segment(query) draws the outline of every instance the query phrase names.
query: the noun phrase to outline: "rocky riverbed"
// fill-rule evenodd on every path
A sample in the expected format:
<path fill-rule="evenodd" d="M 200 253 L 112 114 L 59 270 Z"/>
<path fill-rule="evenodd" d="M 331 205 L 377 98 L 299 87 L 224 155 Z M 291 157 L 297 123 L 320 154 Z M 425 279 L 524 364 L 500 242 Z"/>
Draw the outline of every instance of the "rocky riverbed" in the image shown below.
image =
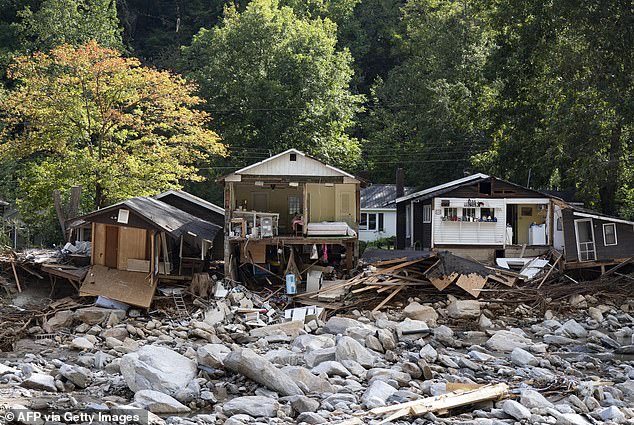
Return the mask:
<path fill-rule="evenodd" d="M 252 329 L 240 323 L 175 320 L 157 315 L 130 317 L 125 312 L 91 306 L 71 311 L 59 311 L 45 323 L 46 330 L 71 329 L 50 339 L 25 338 L 17 342 L 15 352 L 0 353 L 0 404 L 5 408 L 27 407 L 32 409 L 105 410 L 128 405 L 148 410 L 150 423 L 192 424 L 307 423 L 377 423 L 384 418 L 368 412 L 373 408 L 442 394 L 460 384 L 507 383 L 512 391 L 505 399 L 469 405 L 446 412 L 398 419 L 393 423 L 519 424 L 547 424 L 634 423 L 634 348 L 632 344 L 634 300 L 613 301 L 572 294 L 567 301 L 550 306 L 545 314 L 526 305 L 455 299 L 450 296 L 444 301 L 429 304 L 414 298 L 400 310 L 374 313 L 357 310 L 324 321 L 290 322 Z M 31 335 L 43 330 L 31 329 Z"/>

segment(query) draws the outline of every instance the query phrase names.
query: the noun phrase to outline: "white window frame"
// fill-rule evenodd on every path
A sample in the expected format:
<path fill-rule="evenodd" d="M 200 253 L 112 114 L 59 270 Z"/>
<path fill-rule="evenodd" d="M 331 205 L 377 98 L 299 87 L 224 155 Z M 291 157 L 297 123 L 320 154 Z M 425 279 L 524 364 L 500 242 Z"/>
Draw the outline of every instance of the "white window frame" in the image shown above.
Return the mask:
<path fill-rule="evenodd" d="M 362 215 L 366 215 L 366 222 L 365 226 L 359 225 L 359 229 L 361 230 L 377 232 L 380 231 L 379 226 L 379 214 L 382 214 L 378 212 L 363 212 Z M 375 226 L 373 229 L 370 225 L 370 217 L 371 215 L 375 216 Z"/>
<path fill-rule="evenodd" d="M 596 242 L 594 232 L 594 227 L 592 219 L 578 219 L 574 221 L 576 242 L 578 258 L 580 262 L 596 261 L 597 257 L 596 252 Z M 578 227 L 581 222 L 586 222 L 590 223 L 590 235 L 592 238 L 592 242 L 580 242 L 579 237 L 579 232 Z M 583 258 L 583 252 L 588 258 Z M 592 253 L 592 258 L 589 258 L 589 253 Z M 584 244 L 583 248 L 586 248 L 582 250 L 582 244 Z M 592 250 L 588 249 L 591 245 Z"/>
<path fill-rule="evenodd" d="M 432 205 L 430 204 L 424 204 L 423 207 L 423 223 L 431 223 L 432 221 Z"/>
<path fill-rule="evenodd" d="M 407 204 L 405 209 L 406 223 L 406 238 L 410 238 L 411 236 L 411 204 Z"/>
<path fill-rule="evenodd" d="M 365 216 L 365 225 L 362 224 L 363 220 L 361 219 L 360 221 L 359 226 L 359 230 L 368 230 L 369 219 L 368 214 L 370 213 L 365 212 L 361 212 L 361 218 L 363 218 L 364 214 Z"/>
<path fill-rule="evenodd" d="M 614 246 L 618 245 L 617 228 L 616 223 L 604 223 L 602 228 L 603 232 L 603 236 L 604 246 Z M 615 242 L 613 243 L 608 244 L 606 240 L 606 231 L 605 231 L 607 226 L 613 226 L 614 230 L 614 238 Z"/>

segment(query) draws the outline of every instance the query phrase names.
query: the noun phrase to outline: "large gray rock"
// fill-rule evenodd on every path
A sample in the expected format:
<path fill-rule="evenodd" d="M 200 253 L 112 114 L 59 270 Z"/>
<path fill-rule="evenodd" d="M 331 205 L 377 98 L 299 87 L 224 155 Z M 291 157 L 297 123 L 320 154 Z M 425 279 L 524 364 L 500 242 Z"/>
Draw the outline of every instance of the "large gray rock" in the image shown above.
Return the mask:
<path fill-rule="evenodd" d="M 626 422 L 626 418 L 624 413 L 616 406 L 611 406 L 600 410 L 597 412 L 599 416 L 603 421 L 608 422 L 622 423 Z"/>
<path fill-rule="evenodd" d="M 586 329 L 580 324 L 573 319 L 566 321 L 562 326 L 562 327 L 556 332 L 562 334 L 571 338 L 583 338 L 587 337 L 588 333 Z"/>
<path fill-rule="evenodd" d="M 155 390 L 170 395 L 182 401 L 184 397 L 182 393 L 184 389 L 191 388 L 191 383 L 197 375 L 197 366 L 195 362 L 168 348 L 147 345 L 140 348 L 137 352 L 126 354 L 121 358 L 120 367 L 121 373 L 129 388 L 134 392 L 142 390 Z"/>
<path fill-rule="evenodd" d="M 39 390 L 55 392 L 57 391 L 57 387 L 55 385 L 55 380 L 53 376 L 41 373 L 33 373 L 30 377 L 24 380 L 20 385 L 25 388 Z"/>
<path fill-rule="evenodd" d="M 74 318 L 74 312 L 68 310 L 63 311 L 59 311 L 51 318 L 44 323 L 42 327 L 47 332 L 51 333 L 57 331 L 61 329 L 69 328 L 73 324 Z"/>
<path fill-rule="evenodd" d="M 71 382 L 76 386 L 80 388 L 86 388 L 89 384 L 92 378 L 92 372 L 88 369 L 84 367 L 73 365 L 63 364 L 59 370 L 60 374 Z"/>
<path fill-rule="evenodd" d="M 347 377 L 351 375 L 351 372 L 344 366 L 340 363 L 336 361 L 327 361 L 321 363 L 312 369 L 312 373 L 319 375 L 324 374 L 331 376 L 338 376 Z"/>
<path fill-rule="evenodd" d="M 452 318 L 471 319 L 480 317 L 480 305 L 479 301 L 475 300 L 455 300 L 448 305 L 447 310 L 448 315 Z"/>
<path fill-rule="evenodd" d="M 491 350 L 499 352 L 512 352 L 517 347 L 524 349 L 526 349 L 532 344 L 531 340 L 523 336 L 507 330 L 499 330 L 484 344 Z"/>
<path fill-rule="evenodd" d="M 241 374 L 266 387 L 283 395 L 303 395 L 302 391 L 289 376 L 281 370 L 277 369 L 272 363 L 257 354 L 251 350 L 247 348 L 231 352 L 224 360 L 225 368 Z"/>
<path fill-rule="evenodd" d="M 85 337 L 75 337 L 71 342 L 71 348 L 78 350 L 91 350 L 94 348 L 94 344 L 89 340 Z"/>
<path fill-rule="evenodd" d="M 413 302 L 406 306 L 403 310 L 403 315 L 407 318 L 414 320 L 418 320 L 423 321 L 430 325 L 435 326 L 437 320 L 439 316 L 435 309 L 430 306 L 421 305 L 421 304 L 417 302 Z"/>
<path fill-rule="evenodd" d="M 334 334 L 343 334 L 346 329 L 353 327 L 365 327 L 362 323 L 354 319 L 342 317 L 334 316 L 329 319 L 326 323 L 323 328 L 324 332 Z"/>
<path fill-rule="evenodd" d="M 304 356 L 304 360 L 307 366 L 312 368 L 325 361 L 334 361 L 336 357 L 336 347 L 328 347 L 330 348 L 316 349 L 307 352 Z"/>
<path fill-rule="evenodd" d="M 539 364 L 539 360 L 533 355 L 527 351 L 521 348 L 515 347 L 511 353 L 511 360 L 515 365 L 520 366 L 535 366 Z"/>
<path fill-rule="evenodd" d="M 275 417 L 279 408 L 279 403 L 274 399 L 262 396 L 245 396 L 235 398 L 227 402 L 223 406 L 223 411 L 225 415 L 230 416 L 240 414 L 245 414 L 254 417 Z"/>
<path fill-rule="evenodd" d="M 298 395 L 289 397 L 289 399 L 292 409 L 298 414 L 306 412 L 316 412 L 320 405 L 319 401 L 305 396 Z"/>
<path fill-rule="evenodd" d="M 102 323 L 108 319 L 113 315 L 120 320 L 126 316 L 126 312 L 122 310 L 115 310 L 106 308 L 98 307 L 88 307 L 76 310 L 74 314 L 75 318 L 76 319 L 85 323 L 92 325 L 98 324 Z"/>
<path fill-rule="evenodd" d="M 327 423 L 327 420 L 319 414 L 311 412 L 305 412 L 300 414 L 297 418 L 297 423 L 305 423 L 313 425 L 325 423 Z"/>
<path fill-rule="evenodd" d="M 282 369 L 299 387 L 305 393 L 315 393 L 319 394 L 326 393 L 331 393 L 335 392 L 335 388 L 326 380 L 317 376 L 307 369 L 300 366 L 287 366 Z"/>
<path fill-rule="evenodd" d="M 530 409 L 535 408 L 545 409 L 554 407 L 553 403 L 549 401 L 540 393 L 534 390 L 527 389 L 527 390 L 522 391 L 520 401 L 522 405 Z"/>
<path fill-rule="evenodd" d="M 527 419 L 531 417 L 531 412 L 527 408 L 523 406 L 519 403 L 513 400 L 506 400 L 502 406 L 503 411 L 508 415 L 512 417 L 517 420 Z"/>
<path fill-rule="evenodd" d="M 383 381 L 379 380 L 374 380 L 363 394 L 361 399 L 363 403 L 366 408 L 371 409 L 376 407 L 385 406 L 387 399 L 397 391 L 397 389 L 388 384 Z"/>
<path fill-rule="evenodd" d="M 135 393 L 134 398 L 135 403 L 144 409 L 156 414 L 186 413 L 190 411 L 190 408 L 182 404 L 177 400 L 170 396 L 161 392 L 150 390 L 140 390 Z"/>
<path fill-rule="evenodd" d="M 197 353 L 197 360 L 199 365 L 201 365 L 217 369 L 223 368 L 223 362 L 226 357 L 231 351 L 230 349 L 222 344 L 207 344 L 203 346 L 198 348 Z"/>
<path fill-rule="evenodd" d="M 397 334 L 399 338 L 404 339 L 419 339 L 422 335 L 426 335 L 431 332 L 427 324 L 423 321 L 406 318 L 406 319 L 401 322 L 397 324 L 396 329 Z"/>
<path fill-rule="evenodd" d="M 300 335 L 294 339 L 291 345 L 291 348 L 299 349 L 299 350 L 308 352 L 313 350 L 320 349 L 330 348 L 335 346 L 335 338 L 331 335 L 311 335 L 307 334 L 305 335 Z"/>
<path fill-rule="evenodd" d="M 435 362 L 438 357 L 438 353 L 430 344 L 426 344 L 426 345 L 422 347 L 419 353 L 420 357 L 421 358 L 425 360 L 426 362 L 431 363 Z"/>
<path fill-rule="evenodd" d="M 353 360 L 365 367 L 372 367 L 378 358 L 353 338 L 347 336 L 343 336 L 337 342 L 335 354 L 335 359 L 340 362 L 347 360 Z"/>
<path fill-rule="evenodd" d="M 303 321 L 293 321 L 287 322 L 252 329 L 249 334 L 253 337 L 260 338 L 272 335 L 277 335 L 284 334 L 291 337 L 295 338 L 299 335 L 300 331 L 304 329 L 304 325 Z"/>

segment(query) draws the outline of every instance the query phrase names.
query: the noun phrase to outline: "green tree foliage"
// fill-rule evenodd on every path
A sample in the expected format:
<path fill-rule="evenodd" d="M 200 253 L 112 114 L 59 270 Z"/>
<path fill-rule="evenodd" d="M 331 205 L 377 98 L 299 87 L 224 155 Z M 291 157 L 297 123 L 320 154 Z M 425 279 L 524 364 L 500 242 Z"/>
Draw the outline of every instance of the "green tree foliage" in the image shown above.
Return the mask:
<path fill-rule="evenodd" d="M 491 23 L 499 29 L 496 41 L 499 47 L 489 66 L 502 84 L 501 99 L 491 116 L 495 124 L 491 150 L 475 160 L 504 176 L 527 176 L 530 169 L 535 187 L 549 186 L 576 189 L 586 202 L 608 213 L 632 213 L 631 202 L 634 185 L 632 174 L 634 166 L 632 134 L 633 128 L 633 100 L 634 11 L 630 4 L 615 0 L 577 4 L 561 1 L 550 2 L 509 0 L 500 2 Z"/>
<path fill-rule="evenodd" d="M 363 156 L 376 179 L 392 182 L 396 166 L 405 167 L 407 184 L 422 186 L 461 176 L 469 164 L 469 157 L 483 146 L 486 140 L 484 133 L 487 127 L 486 110 L 496 97 L 484 76 L 484 68 L 491 51 L 489 30 L 481 21 L 487 9 L 478 9 L 464 1 L 409 0 L 403 10 L 405 31 L 400 46 L 404 60 L 390 71 L 386 79 L 377 83 L 373 91 L 374 100 L 368 125 L 368 142 L 364 145 Z"/>
<path fill-rule="evenodd" d="M 351 94 L 348 88 L 352 73 L 350 64 L 352 59 L 348 51 L 337 50 L 336 25 L 327 19 L 299 19 L 290 7 L 280 7 L 276 0 L 253 0 L 243 12 L 229 7 L 221 24 L 212 30 L 203 29 L 195 37 L 191 46 L 185 49 L 185 60 L 190 74 L 200 85 L 201 93 L 208 101 L 208 109 L 214 116 L 215 129 L 232 149 L 233 165 L 244 164 L 259 156 L 294 146 L 338 164 L 351 164 L 356 160 L 359 150 L 358 141 L 348 135 L 355 113 L 360 110 L 361 96 Z"/>
<path fill-rule="evenodd" d="M 19 33 L 24 39 L 23 43 L 24 47 L 32 51 L 47 50 L 62 44 L 68 44 L 79 45 L 91 40 L 95 40 L 102 46 L 122 49 L 121 34 L 116 7 L 116 0 L 43 0 L 38 10 L 33 11 L 28 5 L 17 14 L 22 20 L 15 24 Z"/>
<path fill-rule="evenodd" d="M 117 201 L 139 195 L 151 195 L 167 189 L 181 187 L 181 182 L 201 179 L 194 164 L 214 154 L 223 154 L 224 150 L 215 133 L 207 128 L 210 116 L 196 108 L 203 100 L 193 95 L 195 87 L 187 83 L 179 76 L 142 67 L 136 59 L 123 58 L 116 50 L 101 48 L 93 41 L 78 47 L 63 45 L 52 49 L 50 54 L 41 53 L 17 58 L 10 68 L 9 76 L 17 84 L 4 101 L 0 125 L 0 153 L 3 160 L 19 160 L 24 165 L 20 180 L 20 207 L 24 216 L 34 222 L 52 215 L 51 191 L 55 189 L 67 190 L 72 184 L 83 184 L 83 210 L 106 206 Z"/>

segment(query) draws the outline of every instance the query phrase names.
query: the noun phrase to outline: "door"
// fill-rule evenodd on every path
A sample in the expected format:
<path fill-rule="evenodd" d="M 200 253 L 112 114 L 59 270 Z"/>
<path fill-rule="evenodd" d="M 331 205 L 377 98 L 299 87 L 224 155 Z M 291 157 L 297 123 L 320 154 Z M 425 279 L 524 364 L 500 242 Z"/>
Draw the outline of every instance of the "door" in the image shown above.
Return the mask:
<path fill-rule="evenodd" d="M 575 225 L 577 248 L 579 261 L 592 261 L 596 260 L 596 256 L 594 236 L 592 224 L 592 219 L 584 219 L 582 220 L 575 220 Z"/>
<path fill-rule="evenodd" d="M 518 210 L 517 205 L 507 205 L 507 227 L 512 227 L 512 239 L 511 244 L 518 244 L 518 235 L 517 237 L 518 232 L 517 227 L 518 229 L 518 213 L 517 215 Z"/>
<path fill-rule="evenodd" d="M 117 226 L 106 226 L 105 266 L 109 268 L 117 268 L 118 258 L 119 229 Z"/>

